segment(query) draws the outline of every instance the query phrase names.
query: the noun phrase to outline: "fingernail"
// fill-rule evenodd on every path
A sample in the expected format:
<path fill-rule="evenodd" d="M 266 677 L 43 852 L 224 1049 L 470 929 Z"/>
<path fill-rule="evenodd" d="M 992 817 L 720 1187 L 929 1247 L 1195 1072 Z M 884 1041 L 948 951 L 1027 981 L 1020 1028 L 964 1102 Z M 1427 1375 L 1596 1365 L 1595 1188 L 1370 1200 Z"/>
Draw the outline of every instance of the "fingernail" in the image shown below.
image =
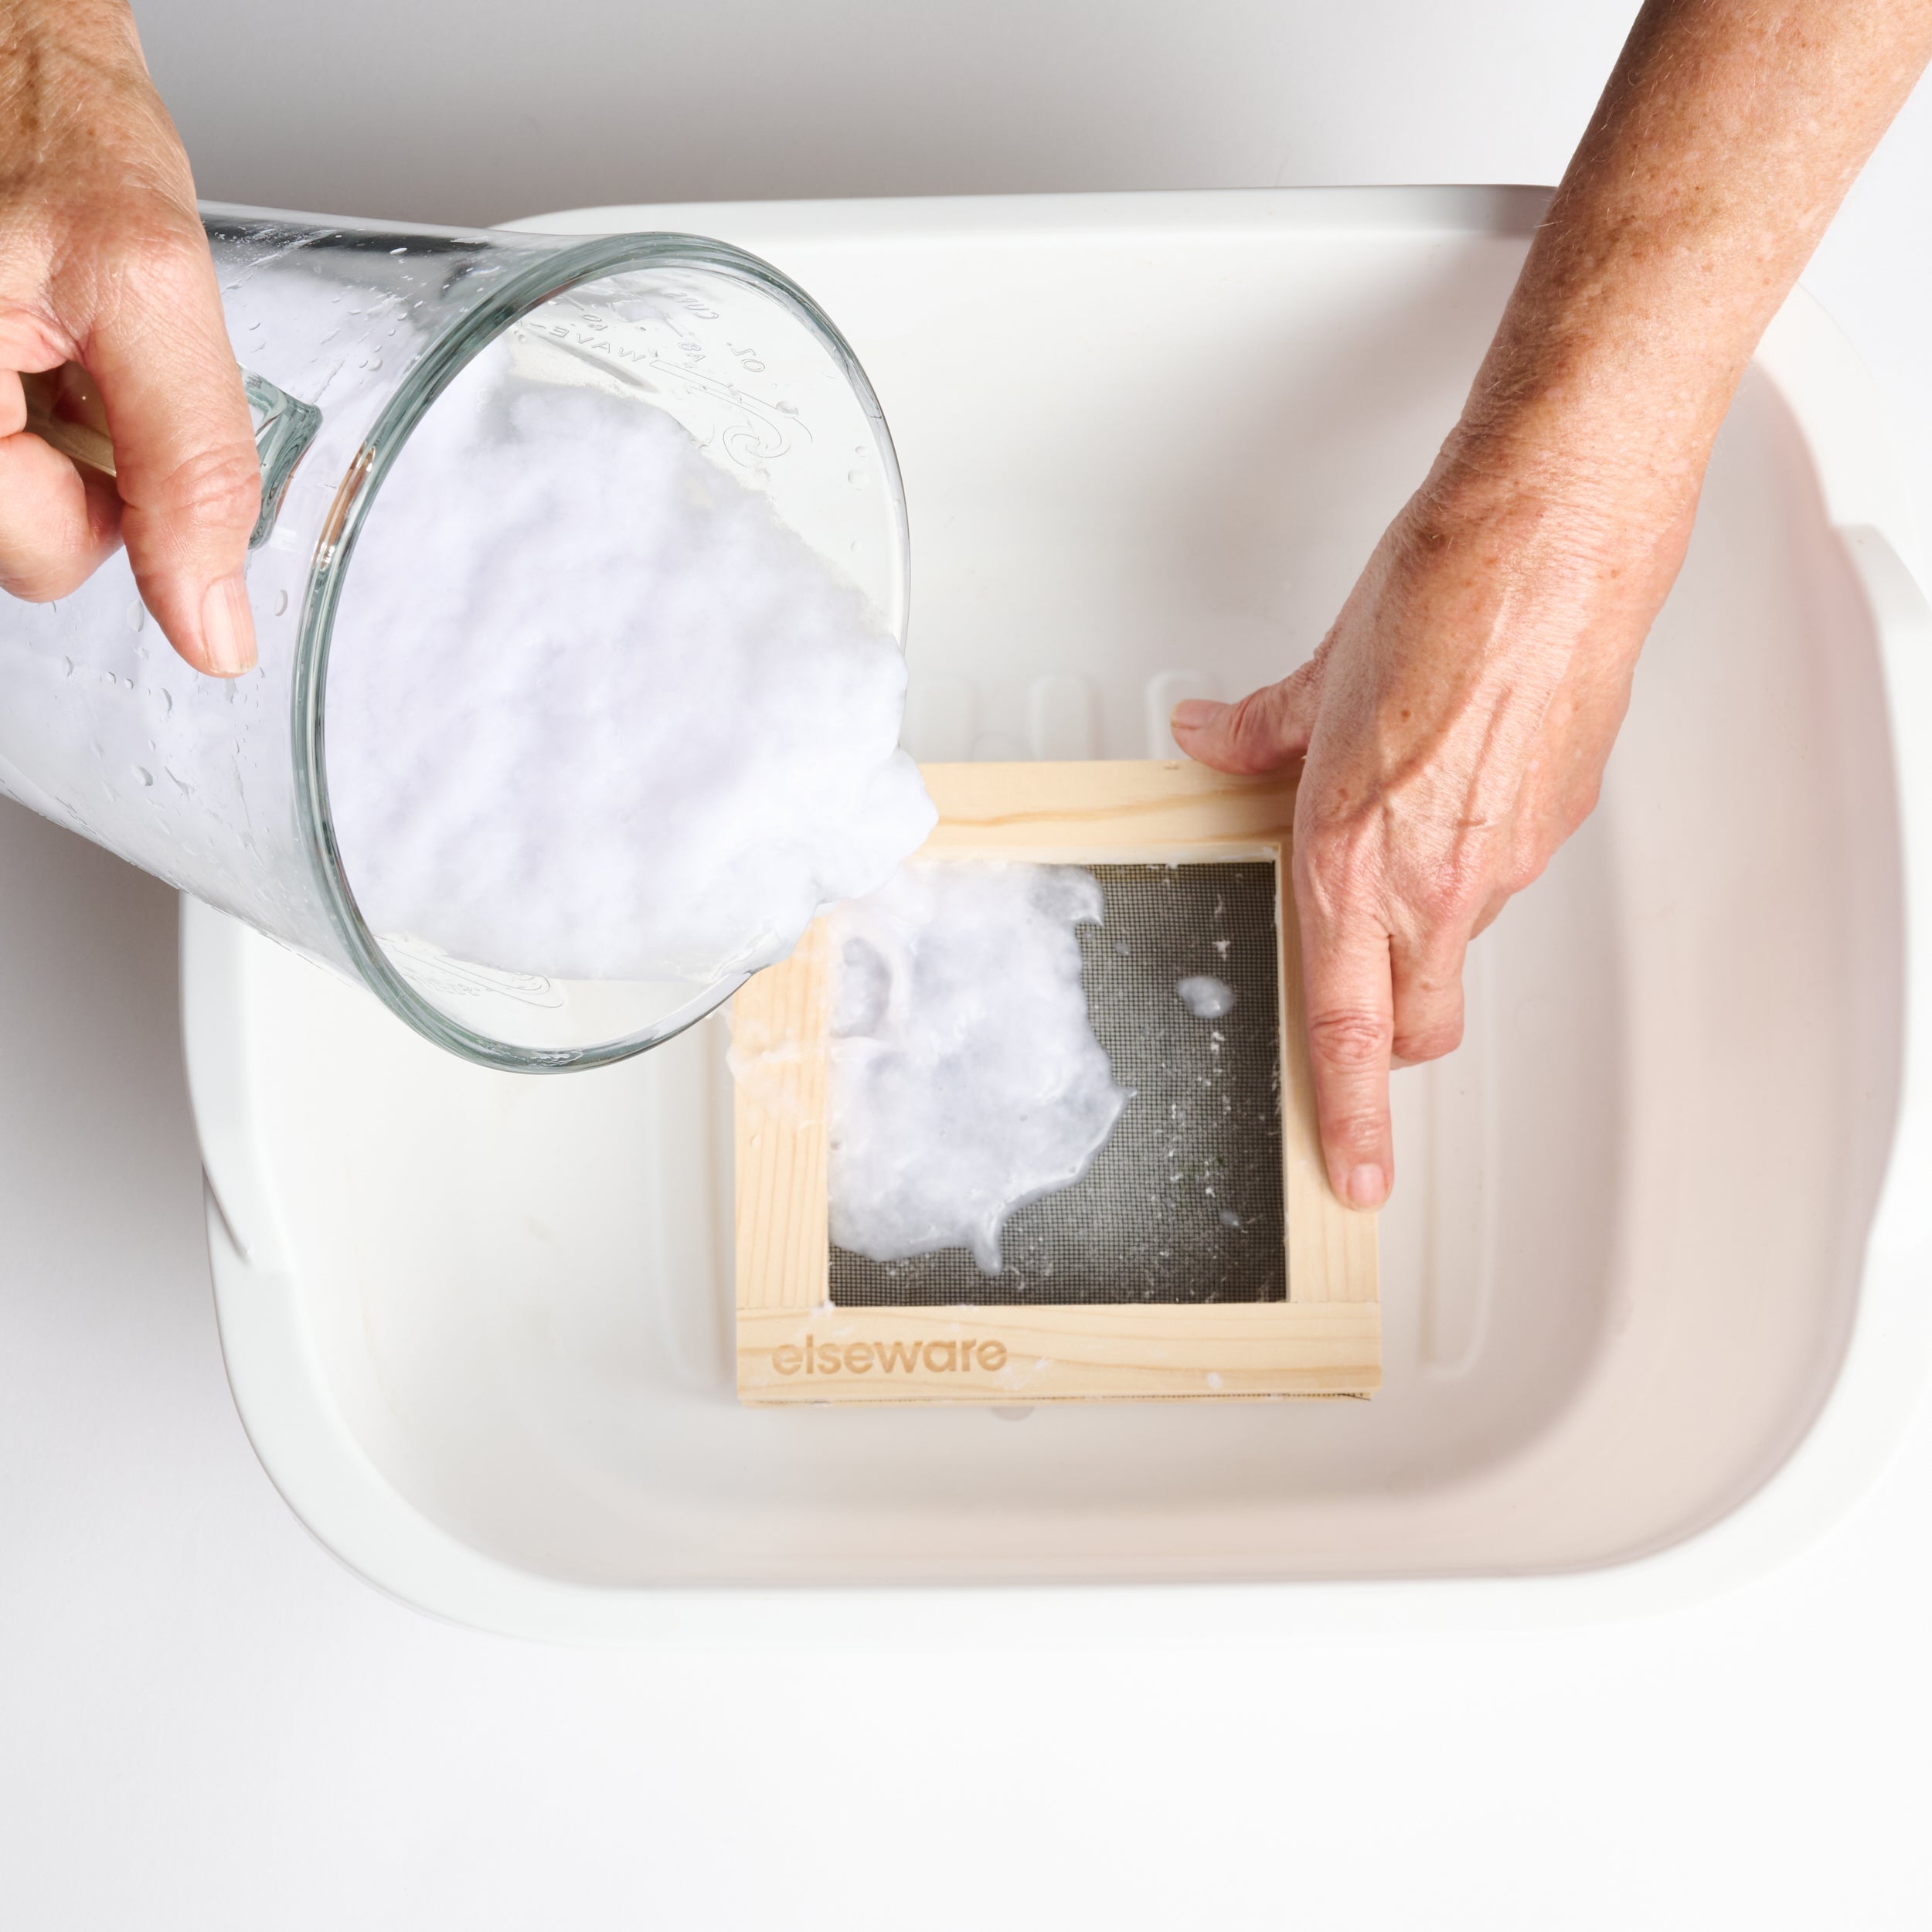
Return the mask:
<path fill-rule="evenodd" d="M 1349 1175 L 1345 1193 L 1349 1205 L 1359 1209 L 1369 1209 L 1379 1206 L 1387 1190 L 1385 1180 L 1380 1167 L 1366 1164 L 1355 1167 Z"/>
<path fill-rule="evenodd" d="M 256 640 L 244 578 L 239 573 L 212 584 L 205 594 L 202 611 L 202 644 L 209 668 L 218 675 L 237 676 L 250 669 L 257 662 Z"/>
<path fill-rule="evenodd" d="M 1226 705 L 1213 700 L 1192 699 L 1181 701 L 1174 706 L 1170 716 L 1170 728 L 1176 730 L 1193 730 L 1202 728 L 1212 723 L 1228 708 Z"/>

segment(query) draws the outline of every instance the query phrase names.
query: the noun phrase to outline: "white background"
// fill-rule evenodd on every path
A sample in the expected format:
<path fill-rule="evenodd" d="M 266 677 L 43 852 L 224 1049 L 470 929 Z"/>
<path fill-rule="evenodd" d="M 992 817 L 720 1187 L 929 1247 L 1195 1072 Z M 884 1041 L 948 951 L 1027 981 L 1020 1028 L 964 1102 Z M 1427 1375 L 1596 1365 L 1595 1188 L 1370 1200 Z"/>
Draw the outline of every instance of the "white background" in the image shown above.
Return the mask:
<path fill-rule="evenodd" d="M 0 803 L 0 1921 L 26 1928 L 356 1927 L 1165 1926 L 1553 1928 L 1913 1927 L 1932 1922 L 1932 1425 L 1854 1517 L 1801 1562 L 1748 1592 L 1650 1623 L 1532 1639 L 1360 1644 L 1189 1653 L 930 1658 L 891 1652 L 621 1655 L 550 1651 L 443 1628 L 379 1597 L 308 1539 L 256 1466 L 226 1396 L 207 1287 L 197 1164 L 176 1047 L 172 896 L 92 848 Z M 579 204 L 703 198 L 1412 180 L 1553 180 L 1634 9 L 1598 0 L 981 0 L 432 4 L 432 0 L 148 0 L 138 10 L 151 61 L 211 196 L 355 213 L 474 222 Z M 1922 495 L 1931 503 L 1932 104 L 1924 90 L 1860 186 L 1810 278 L 1879 373 Z"/>

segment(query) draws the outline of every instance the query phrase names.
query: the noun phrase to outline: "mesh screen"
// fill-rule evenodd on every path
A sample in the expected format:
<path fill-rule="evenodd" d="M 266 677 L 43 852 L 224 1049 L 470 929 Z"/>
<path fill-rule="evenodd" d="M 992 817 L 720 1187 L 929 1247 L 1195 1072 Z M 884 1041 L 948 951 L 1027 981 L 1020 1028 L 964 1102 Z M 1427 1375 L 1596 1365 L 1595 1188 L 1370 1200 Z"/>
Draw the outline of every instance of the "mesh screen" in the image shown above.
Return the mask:
<path fill-rule="evenodd" d="M 1117 1082 L 1132 1093 L 1107 1144 L 1080 1182 L 1017 1210 L 1005 1224 L 1001 1274 L 984 1274 L 964 1247 L 886 1264 L 832 1248 L 830 1296 L 837 1306 L 879 1306 L 1251 1302 L 1287 1299 L 1282 1155 L 1275 866 L 1269 860 L 1191 864 L 1092 866 L 1105 898 L 1104 924 L 1078 927 L 1088 1012 Z M 1196 1018 L 1175 991 L 1181 979 L 1205 974 L 1223 981 L 1236 995 L 1233 1010 L 1217 1019 Z"/>

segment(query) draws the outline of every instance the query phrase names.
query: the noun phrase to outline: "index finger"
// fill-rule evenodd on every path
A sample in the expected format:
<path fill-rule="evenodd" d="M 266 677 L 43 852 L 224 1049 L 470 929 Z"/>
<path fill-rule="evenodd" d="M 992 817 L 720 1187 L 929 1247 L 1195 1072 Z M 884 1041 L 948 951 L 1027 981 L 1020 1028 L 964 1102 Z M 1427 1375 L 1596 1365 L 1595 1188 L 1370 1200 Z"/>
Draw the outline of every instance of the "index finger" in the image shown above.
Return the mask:
<path fill-rule="evenodd" d="M 1320 1134 L 1330 1185 L 1338 1199 L 1354 1209 L 1373 1209 L 1383 1204 L 1393 1184 L 1393 1155 L 1389 1103 L 1389 1077 L 1393 1033 L 1392 960 L 1389 934 L 1370 923 L 1352 918 L 1332 920 L 1298 893 L 1307 1031 Z"/>

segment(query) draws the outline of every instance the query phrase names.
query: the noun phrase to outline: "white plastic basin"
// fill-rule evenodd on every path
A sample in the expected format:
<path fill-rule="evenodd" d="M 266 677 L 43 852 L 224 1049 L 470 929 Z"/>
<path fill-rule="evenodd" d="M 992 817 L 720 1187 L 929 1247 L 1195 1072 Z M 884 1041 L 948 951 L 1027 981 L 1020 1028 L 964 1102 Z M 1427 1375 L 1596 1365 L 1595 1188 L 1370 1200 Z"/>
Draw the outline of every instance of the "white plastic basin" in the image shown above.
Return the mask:
<path fill-rule="evenodd" d="M 1868 1482 L 1927 1376 L 1925 1080 L 1906 1057 L 1907 936 L 1924 893 L 1932 622 L 1904 564 L 1906 522 L 1876 404 L 1843 341 L 1801 296 L 1777 321 L 1721 436 L 1689 561 L 1650 645 L 1599 812 L 1472 954 L 1468 1042 L 1448 1063 L 1398 1076 L 1398 1191 L 1383 1223 L 1386 1387 L 1374 1401 L 1042 1407 L 1029 1413 L 741 1409 L 729 1372 L 729 1099 L 718 1021 L 640 1061 L 559 1080 L 493 1073 L 440 1055 L 360 994 L 202 906 L 185 909 L 185 1019 L 223 1337 L 237 1405 L 270 1475 L 318 1536 L 372 1581 L 447 1616 L 537 1635 L 628 1638 L 680 1631 L 1236 1629 L 1589 1614 L 1716 1588 L 1797 1549 Z M 542 226 L 701 229 L 764 253 L 811 288 L 847 332 L 879 392 L 902 455 L 915 533 L 911 747 L 923 757 L 1140 756 L 1163 750 L 1166 704 L 1189 689 L 1234 695 L 1306 656 L 1455 414 L 1543 205 L 1531 190 L 1372 190 L 597 210 Z M 871 1597 L 800 1585 L 1032 1585 Z"/>

